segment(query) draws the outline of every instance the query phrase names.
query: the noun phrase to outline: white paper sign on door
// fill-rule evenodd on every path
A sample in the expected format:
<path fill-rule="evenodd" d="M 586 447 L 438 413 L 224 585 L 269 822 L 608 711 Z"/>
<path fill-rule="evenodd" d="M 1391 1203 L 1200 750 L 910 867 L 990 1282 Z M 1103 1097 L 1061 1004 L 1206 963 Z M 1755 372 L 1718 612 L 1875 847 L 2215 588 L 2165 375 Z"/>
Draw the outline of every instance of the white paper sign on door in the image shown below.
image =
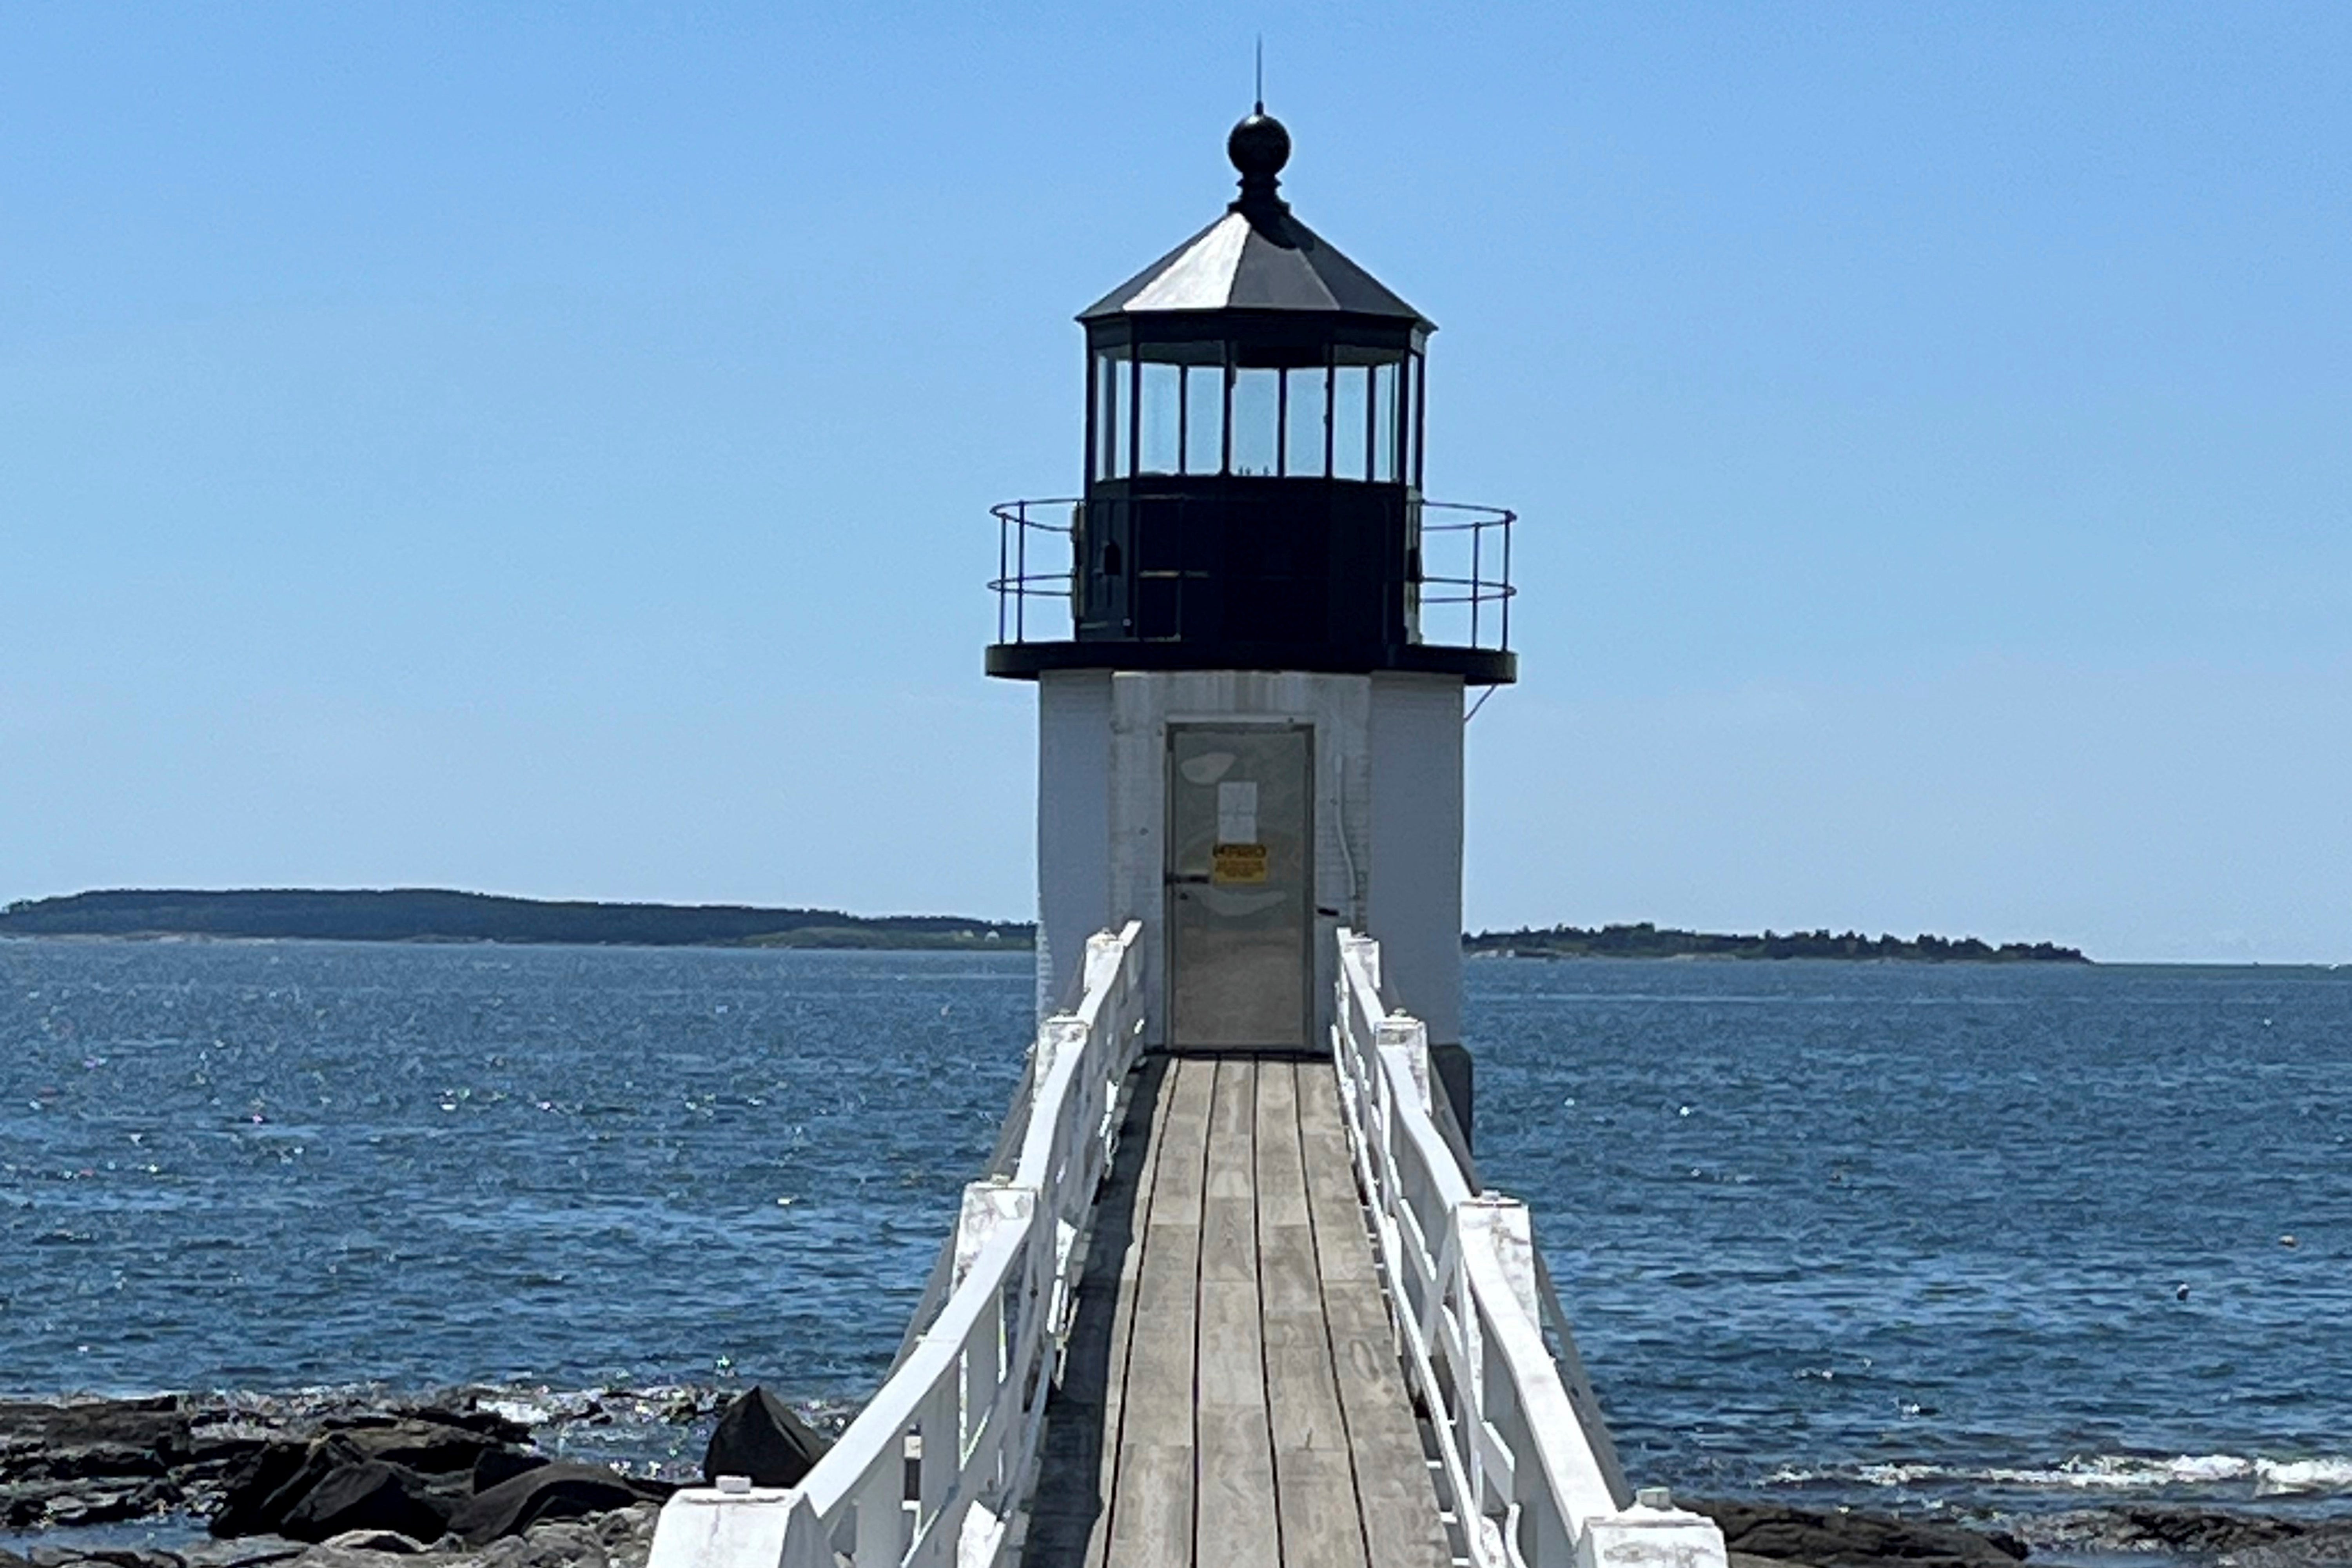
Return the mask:
<path fill-rule="evenodd" d="M 1258 786 L 1255 781 L 1230 781 L 1218 784 L 1218 826 L 1216 842 L 1229 845 L 1254 844 L 1258 841 L 1257 806 L 1258 803 Z"/>

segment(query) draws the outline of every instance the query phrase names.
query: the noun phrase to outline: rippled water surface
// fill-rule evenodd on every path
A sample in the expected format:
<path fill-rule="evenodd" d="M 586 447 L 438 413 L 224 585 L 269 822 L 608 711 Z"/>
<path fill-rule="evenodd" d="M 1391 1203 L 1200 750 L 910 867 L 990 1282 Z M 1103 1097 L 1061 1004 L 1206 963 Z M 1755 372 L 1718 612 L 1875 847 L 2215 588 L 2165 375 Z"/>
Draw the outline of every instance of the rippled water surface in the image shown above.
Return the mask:
<path fill-rule="evenodd" d="M 1847 1500 L 2272 1497 L 2329 1507 L 2352 1492 L 2352 975 L 2311 971 L 1488 961 L 1470 965 L 1468 1031 L 1479 1061 L 1478 1141 L 1485 1180 L 1527 1199 L 1622 1447 L 1644 1479 Z M 859 1398 L 886 1367 L 964 1182 L 984 1156 L 1018 1071 L 1031 989 L 1026 956 L 38 941 L 0 942 L 0 1393 L 495 1382 L 570 1388 L 759 1379 L 803 1398 Z"/>

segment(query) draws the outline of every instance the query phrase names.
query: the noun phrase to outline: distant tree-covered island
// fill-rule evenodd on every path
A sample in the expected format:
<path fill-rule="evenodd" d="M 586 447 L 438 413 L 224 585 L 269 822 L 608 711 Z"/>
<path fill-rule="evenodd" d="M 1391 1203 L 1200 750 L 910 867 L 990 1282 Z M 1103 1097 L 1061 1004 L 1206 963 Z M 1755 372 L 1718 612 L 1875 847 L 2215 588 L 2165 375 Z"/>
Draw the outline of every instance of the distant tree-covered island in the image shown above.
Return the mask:
<path fill-rule="evenodd" d="M 177 938 L 921 950 L 1022 951 L 1034 947 L 1034 925 L 947 915 L 860 916 L 826 909 L 543 900 L 444 889 L 105 890 L 21 900 L 0 909 L 0 937 Z M 1813 959 L 2088 963 L 2081 951 L 2047 942 L 1993 945 L 1970 938 L 1834 935 L 1826 931 L 1737 935 L 1695 932 L 1642 923 L 1592 929 L 1561 926 L 1465 935 L 1465 952 L 1475 955 L 1544 957 Z"/>
<path fill-rule="evenodd" d="M 294 889 L 197 890 L 101 890 L 16 902 L 0 910 L 0 936 L 205 937 L 218 939 L 296 939 L 373 942 L 468 942 L 670 946 L 695 945 L 891 949 L 1022 949 L 1033 944 L 1032 926 L 950 916 L 860 916 L 823 909 L 543 900 L 441 889 L 333 890 Z"/>
<path fill-rule="evenodd" d="M 1973 937 L 1950 939 L 1925 933 L 1909 939 L 1885 935 L 1872 938 L 1853 931 L 1835 935 L 1827 931 L 1731 934 L 1689 931 L 1642 922 L 1588 929 L 1570 926 L 1480 932 L 1465 937 L 1468 953 L 1534 957 L 1685 958 L 1882 960 L 1950 962 L 2086 963 L 2091 962 L 2080 950 L 2048 942 L 1990 944 Z"/>

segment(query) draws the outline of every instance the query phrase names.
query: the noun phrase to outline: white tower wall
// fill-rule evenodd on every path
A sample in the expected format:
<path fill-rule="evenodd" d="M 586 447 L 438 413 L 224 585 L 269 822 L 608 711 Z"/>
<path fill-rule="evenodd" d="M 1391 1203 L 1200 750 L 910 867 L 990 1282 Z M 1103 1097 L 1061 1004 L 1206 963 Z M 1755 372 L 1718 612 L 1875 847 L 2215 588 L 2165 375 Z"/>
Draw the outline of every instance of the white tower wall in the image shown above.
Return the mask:
<path fill-rule="evenodd" d="M 1343 923 L 1379 937 L 1399 1001 L 1428 1023 L 1433 1042 L 1459 1041 L 1462 711 L 1463 681 L 1457 677 L 1234 671 L 1125 672 L 1073 669 L 1040 676 L 1038 1005 L 1041 1015 L 1066 1003 L 1089 934 L 1130 917 L 1143 921 L 1150 1041 L 1165 1041 L 1165 840 L 1168 726 L 1187 723 L 1303 723 L 1314 726 L 1315 1042 L 1326 1037 L 1334 975 L 1333 931 Z"/>
<path fill-rule="evenodd" d="M 1371 677 L 1370 829 L 1367 899 L 1361 929 L 1381 942 L 1383 981 L 1396 1003 L 1424 1021 L 1432 1044 L 1461 1043 L 1463 830 L 1464 817 L 1464 681 L 1458 677 L 1386 673 Z"/>
<path fill-rule="evenodd" d="M 1075 1000 L 1074 978 L 1082 967 L 1086 938 L 1124 921 L 1125 912 L 1113 905 L 1111 879 L 1112 738 L 1111 673 L 1100 670 L 1050 672 L 1039 678 L 1039 773 L 1037 838 L 1039 900 L 1036 943 L 1037 1011 L 1041 1018 Z"/>

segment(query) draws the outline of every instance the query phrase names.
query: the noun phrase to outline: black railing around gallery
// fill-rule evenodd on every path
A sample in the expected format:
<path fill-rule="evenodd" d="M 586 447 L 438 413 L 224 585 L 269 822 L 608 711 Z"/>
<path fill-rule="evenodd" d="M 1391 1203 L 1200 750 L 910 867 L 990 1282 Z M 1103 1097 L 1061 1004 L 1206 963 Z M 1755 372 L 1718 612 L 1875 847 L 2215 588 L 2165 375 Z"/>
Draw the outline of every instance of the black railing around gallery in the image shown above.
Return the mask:
<path fill-rule="evenodd" d="M 1407 640 L 1420 645 L 1507 652 L 1510 648 L 1512 542 L 1516 513 L 1504 508 L 1412 500 L 1408 507 L 1402 575 Z M 1077 542 L 1084 534 L 1087 500 L 1066 498 L 1012 500 L 991 508 L 999 528 L 999 569 L 988 584 L 997 596 L 999 645 L 1067 640 L 1076 631 Z M 1139 562 L 1131 568 L 1138 580 L 1167 579 L 1180 599 L 1186 581 L 1205 574 L 1199 566 Z M 1119 497 L 1121 506 L 1163 499 L 1148 492 Z M 1058 601 L 1053 610 L 1040 605 L 1037 623 L 1031 619 L 1033 600 Z M 1186 500 L 1180 491 L 1166 500 Z"/>

